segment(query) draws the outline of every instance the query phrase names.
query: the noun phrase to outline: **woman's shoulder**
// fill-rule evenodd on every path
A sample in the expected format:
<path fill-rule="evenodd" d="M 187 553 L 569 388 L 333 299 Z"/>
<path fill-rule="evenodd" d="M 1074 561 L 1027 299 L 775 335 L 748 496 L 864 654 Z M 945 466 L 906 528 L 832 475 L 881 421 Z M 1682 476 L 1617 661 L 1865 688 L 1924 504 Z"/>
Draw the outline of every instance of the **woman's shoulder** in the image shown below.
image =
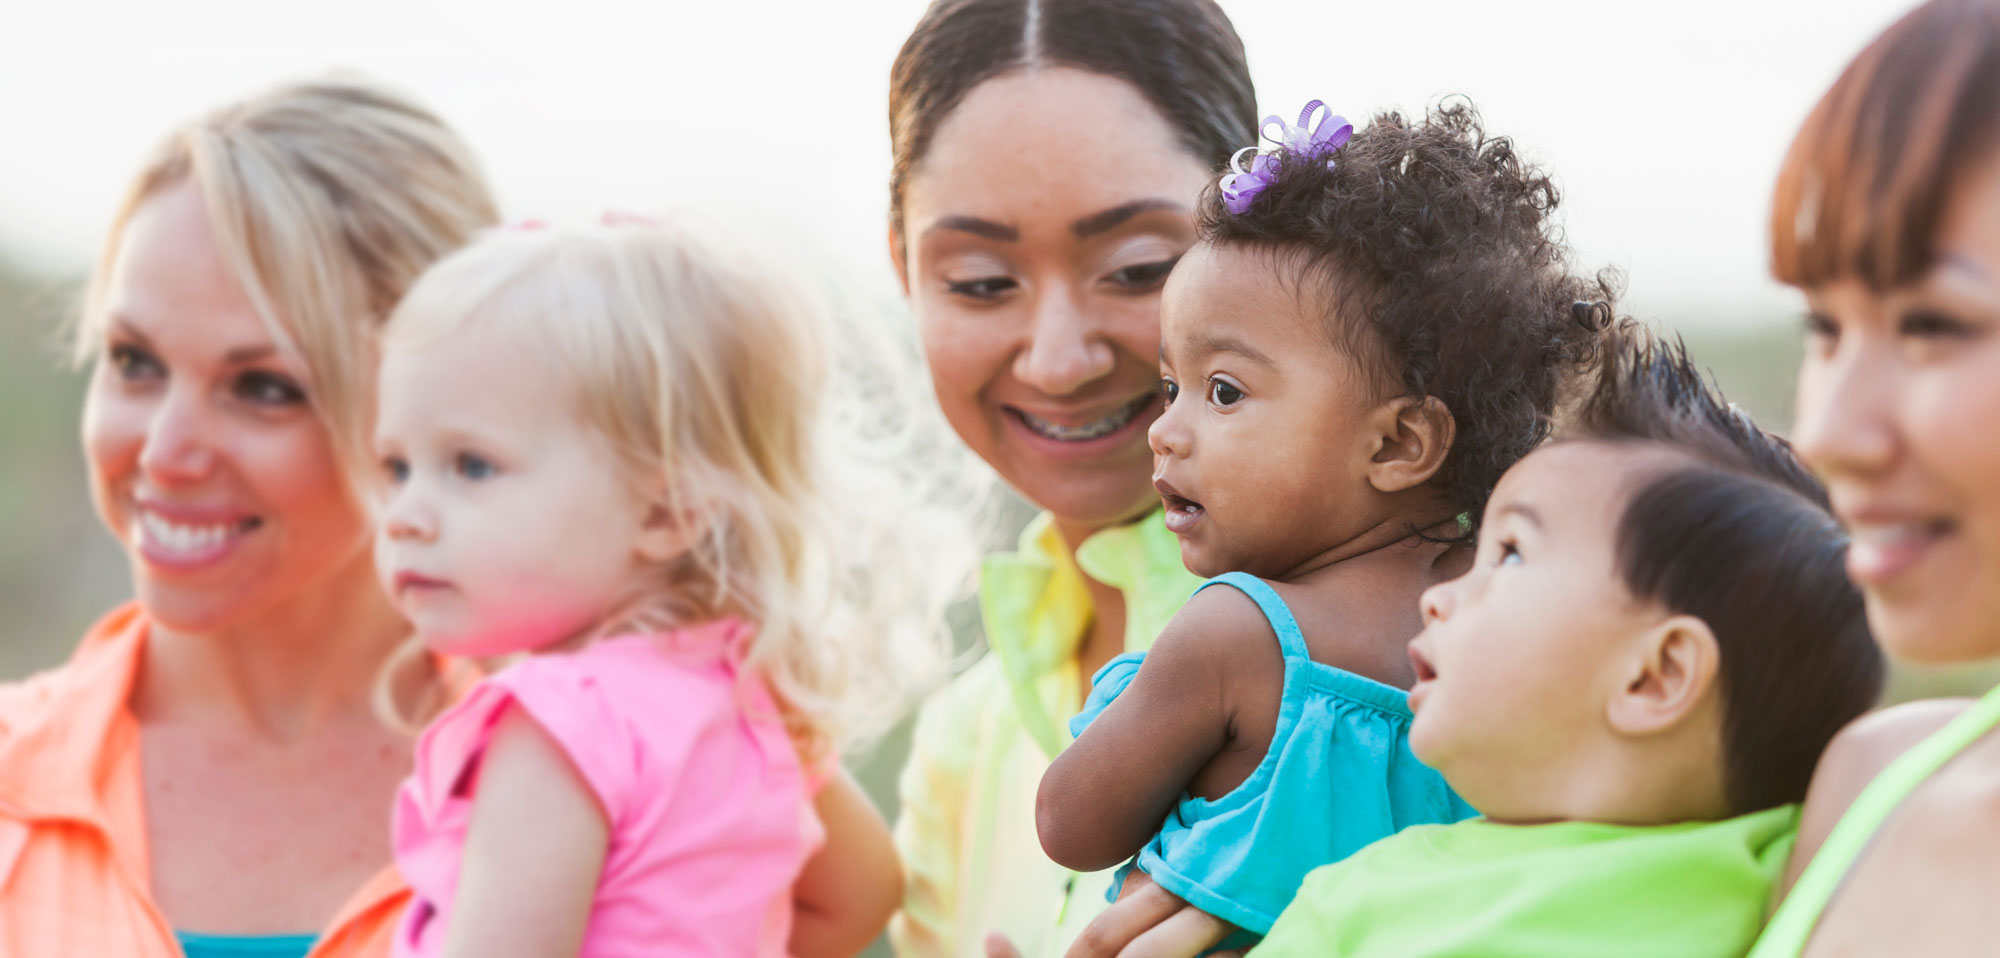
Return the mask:
<path fill-rule="evenodd" d="M 1852 721 L 1835 736 L 1820 757 L 1809 788 L 1800 821 L 1798 842 L 1786 882 L 1788 888 L 1860 795 L 1890 764 L 1967 710 L 1973 702 L 1965 699 L 1943 699 L 1913 702 L 1876 711 Z"/>
<path fill-rule="evenodd" d="M 1813 804 L 1838 806 L 1842 810 L 1891 763 L 1967 710 L 1973 703 L 1968 699 L 1923 700 L 1887 708 L 1863 716 L 1846 725 L 1829 743 L 1816 768 L 1808 801 L 1809 813 Z"/>

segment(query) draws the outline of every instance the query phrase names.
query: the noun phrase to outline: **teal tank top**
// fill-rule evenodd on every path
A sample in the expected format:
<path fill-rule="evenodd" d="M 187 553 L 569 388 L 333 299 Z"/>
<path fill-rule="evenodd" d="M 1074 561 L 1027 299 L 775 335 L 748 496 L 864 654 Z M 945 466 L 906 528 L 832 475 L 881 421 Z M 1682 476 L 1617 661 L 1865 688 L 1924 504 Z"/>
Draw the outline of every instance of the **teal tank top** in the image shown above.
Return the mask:
<path fill-rule="evenodd" d="M 1311 659 L 1297 623 L 1283 600 L 1262 579 L 1233 571 L 1206 581 L 1197 591 L 1219 584 L 1235 587 L 1257 603 L 1275 633 L 1284 657 L 1284 683 L 1279 715 L 1268 752 L 1249 777 L 1228 794 L 1212 801 L 1184 794 L 1134 863 L 1157 883 L 1197 907 L 1258 937 L 1267 933 L 1312 869 L 1344 859 L 1370 843 L 1413 825 L 1456 822 L 1475 815 L 1434 770 L 1422 765 L 1408 749 L 1410 712 L 1405 691 Z M 1083 711 L 1071 721 L 1072 733 L 1079 734 L 1134 680 L 1144 653 L 1128 653 L 1110 661 L 1097 673 Z"/>
<path fill-rule="evenodd" d="M 176 936 L 187 958 L 304 958 L 318 937 L 312 934 L 256 936 L 242 935 L 210 935 L 177 930 Z"/>

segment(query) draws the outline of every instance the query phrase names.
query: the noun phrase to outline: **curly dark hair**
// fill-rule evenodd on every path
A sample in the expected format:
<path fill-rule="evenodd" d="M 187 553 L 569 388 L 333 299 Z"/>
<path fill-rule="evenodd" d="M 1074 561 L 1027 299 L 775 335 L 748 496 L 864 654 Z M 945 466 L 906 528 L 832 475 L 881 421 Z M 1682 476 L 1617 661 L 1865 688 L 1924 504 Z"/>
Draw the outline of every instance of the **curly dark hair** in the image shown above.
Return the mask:
<path fill-rule="evenodd" d="M 1433 107 L 1415 124 L 1394 111 L 1379 113 L 1334 156 L 1334 167 L 1285 154 L 1273 182 L 1240 214 L 1227 213 L 1217 184 L 1205 191 L 1197 211 L 1202 240 L 1216 246 L 1244 245 L 1265 250 L 1307 290 L 1327 295 L 1329 334 L 1380 378 L 1379 385 L 1441 400 L 1455 419 L 1454 443 L 1432 484 L 1453 506 L 1477 520 L 1499 476 L 1547 437 L 1556 403 L 1589 371 L 1611 319 L 1621 279 L 1609 269 L 1587 277 L 1571 274 L 1561 229 L 1551 221 L 1560 196 L 1547 171 L 1522 161 L 1509 138 L 1487 135 L 1474 105 L 1455 97 Z"/>

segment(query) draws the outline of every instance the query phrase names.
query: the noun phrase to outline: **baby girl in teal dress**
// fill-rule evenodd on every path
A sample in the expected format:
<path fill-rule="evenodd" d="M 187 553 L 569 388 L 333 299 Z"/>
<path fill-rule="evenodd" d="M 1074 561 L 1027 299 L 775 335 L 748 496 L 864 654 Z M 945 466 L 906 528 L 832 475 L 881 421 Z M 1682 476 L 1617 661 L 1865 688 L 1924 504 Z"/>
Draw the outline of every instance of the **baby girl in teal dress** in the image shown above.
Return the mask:
<path fill-rule="evenodd" d="M 1157 485 L 1188 569 L 1211 578 L 1145 654 L 1119 657 L 1099 672 L 1070 746 L 1043 777 L 1036 813 L 1041 841 L 1053 860 L 1084 871 L 1132 860 L 1158 884 L 1254 937 L 1268 930 L 1308 872 L 1408 826 L 1462 820 L 1473 810 L 1409 751 L 1409 639 L 1420 631 L 1419 595 L 1469 566 L 1474 517 L 1502 472 L 1542 441 L 1547 416 L 1570 376 L 1586 369 L 1608 308 L 1609 284 L 1570 276 L 1549 216 L 1557 200 L 1546 174 L 1519 161 L 1507 140 L 1487 137 L 1469 104 L 1447 105 L 1414 122 L 1387 112 L 1358 134 L 1339 116 L 1319 120 L 1316 100 L 1294 128 L 1273 117 L 1281 145 L 1207 191 L 1197 213 L 1202 237 L 1171 274 L 1162 299 L 1162 377 L 1168 407 L 1150 431 Z"/>

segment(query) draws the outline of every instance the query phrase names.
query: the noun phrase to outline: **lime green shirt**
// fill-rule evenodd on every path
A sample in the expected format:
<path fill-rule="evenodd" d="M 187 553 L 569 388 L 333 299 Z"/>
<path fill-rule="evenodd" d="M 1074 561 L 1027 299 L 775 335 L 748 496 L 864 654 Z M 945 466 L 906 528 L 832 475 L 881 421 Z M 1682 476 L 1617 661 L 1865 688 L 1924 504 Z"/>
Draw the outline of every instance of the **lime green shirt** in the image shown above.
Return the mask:
<path fill-rule="evenodd" d="M 912 753 L 899 781 L 902 807 L 894 833 L 907 880 L 905 902 L 889 928 L 892 943 L 900 956 L 984 956 L 982 941 L 993 930 L 1007 935 L 1025 958 L 1058 958 L 1091 918 L 1102 911 L 1112 871 L 1079 875 L 1046 858 L 1033 823 L 1036 792 L 1051 759 L 1071 742 L 1066 721 L 1080 710 L 1088 677 L 1081 675 L 1075 655 L 1093 620 L 1084 575 L 1120 590 L 1126 603 L 1125 650 L 1145 650 L 1202 581 L 1182 566 L 1178 543 L 1157 510 L 1136 523 L 1102 530 L 1079 545 L 1074 561 L 1046 513 L 1021 534 L 1019 552 L 991 555 L 983 565 L 980 598 L 988 653 L 924 705 L 918 719 Z"/>
<path fill-rule="evenodd" d="M 1450 825 L 1417 826 L 1375 843 L 1345 861 L 1315 870 L 1254 955 L 1260 958 L 1284 956 L 1542 958 L 1644 958 L 1739 958 L 1747 952 L 1764 922 L 1767 906 L 1796 837 L 1798 806 L 1788 805 L 1723 821 L 1642 827 L 1576 822 L 1514 827 L 1477 819 Z"/>

